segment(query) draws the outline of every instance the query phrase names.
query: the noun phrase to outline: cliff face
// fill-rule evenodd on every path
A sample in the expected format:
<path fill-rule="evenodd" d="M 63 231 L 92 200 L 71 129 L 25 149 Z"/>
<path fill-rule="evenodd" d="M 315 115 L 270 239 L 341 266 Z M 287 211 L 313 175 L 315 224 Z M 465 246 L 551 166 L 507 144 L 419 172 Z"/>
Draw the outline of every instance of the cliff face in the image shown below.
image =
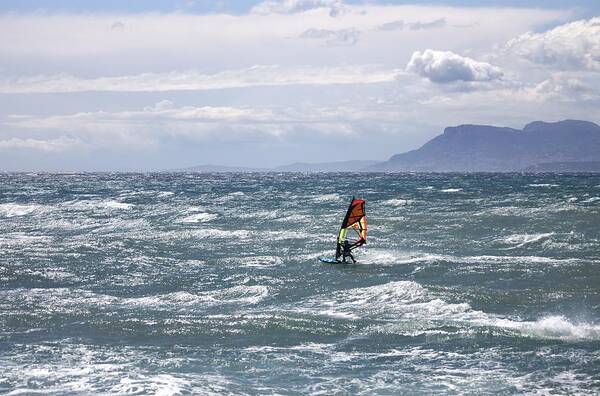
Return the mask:
<path fill-rule="evenodd" d="M 567 120 L 554 123 L 548 123 L 537 121 L 527 125 L 523 130 L 481 125 L 464 125 L 446 128 L 443 134 L 434 138 L 416 150 L 392 156 L 388 161 L 373 166 L 368 170 L 379 171 L 401 171 L 462 172 L 479 171 L 498 172 L 519 171 L 536 164 L 554 162 L 571 162 L 600 161 L 600 126 L 590 122 L 573 120 Z"/>

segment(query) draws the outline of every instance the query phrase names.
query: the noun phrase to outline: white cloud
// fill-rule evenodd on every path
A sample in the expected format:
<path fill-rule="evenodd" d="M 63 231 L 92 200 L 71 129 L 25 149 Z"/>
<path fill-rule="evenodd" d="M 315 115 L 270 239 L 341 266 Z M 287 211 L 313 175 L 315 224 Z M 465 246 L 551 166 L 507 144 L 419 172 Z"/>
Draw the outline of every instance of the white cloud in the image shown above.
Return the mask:
<path fill-rule="evenodd" d="M 251 11 L 252 13 L 261 14 L 289 14 L 303 12 L 315 9 L 328 9 L 330 16 L 334 17 L 340 14 L 344 9 L 344 3 L 340 0 L 266 0 L 253 7 Z"/>
<path fill-rule="evenodd" d="M 448 83 L 458 81 L 477 82 L 497 80 L 503 77 L 503 73 L 501 69 L 486 62 L 480 62 L 470 58 L 461 56 L 449 51 L 436 51 L 428 49 L 423 52 L 418 51 L 414 52 L 407 66 L 406 70 L 415 73 L 436 83 Z"/>
<path fill-rule="evenodd" d="M 447 23 L 445 18 L 441 18 L 430 22 L 417 22 L 411 23 L 407 25 L 410 30 L 425 30 L 445 27 Z"/>
<path fill-rule="evenodd" d="M 547 65 L 563 69 L 583 69 L 600 71 L 600 16 L 587 20 L 581 20 L 561 25 L 544 33 L 535 33 L 529 32 L 518 36 L 507 43 L 505 49 L 508 53 L 518 55 L 535 63 Z"/>
<path fill-rule="evenodd" d="M 62 136 L 56 139 L 46 139 L 48 140 L 29 138 L 23 139 L 14 137 L 2 140 L 0 138 L 0 150 L 27 149 L 46 152 L 60 152 L 78 147 L 82 144 L 76 139 Z"/>
<path fill-rule="evenodd" d="M 572 70 L 568 75 L 554 76 L 552 68 L 535 67 L 523 56 L 494 47 L 535 28 L 568 16 L 564 10 L 436 6 L 383 6 L 370 2 L 270 2 L 262 2 L 263 11 L 237 15 L 184 13 L 72 14 L 0 14 L 0 60 L 0 141 L 6 155 L 0 156 L 0 167 L 31 163 L 27 150 L 36 149 L 42 154 L 63 150 L 65 162 L 79 163 L 78 147 L 83 147 L 90 162 L 98 164 L 103 153 L 115 154 L 108 160 L 114 168 L 139 160 L 156 167 L 182 159 L 186 150 L 191 165 L 198 161 L 261 165 L 274 161 L 317 160 L 329 152 L 343 157 L 339 144 L 365 147 L 360 155 L 377 159 L 418 146 L 446 125 L 466 122 L 517 125 L 536 119 L 595 117 L 594 103 L 600 90 L 598 74 L 588 70 Z M 343 5 L 343 14 L 333 19 L 329 14 Z M 17 113 L 31 115 L 19 118 L 6 116 Z M 431 47 L 452 52 L 423 51 Z"/>
<path fill-rule="evenodd" d="M 62 92 L 107 91 L 122 92 L 155 92 L 168 91 L 207 90 L 269 86 L 351 84 L 362 84 L 388 82 L 394 81 L 395 70 L 383 68 L 375 65 L 353 65 L 326 67 L 303 66 L 257 65 L 246 69 L 226 70 L 210 74 L 200 73 L 195 71 L 160 73 L 146 73 L 114 77 L 80 78 L 64 74 L 48 76 L 14 77 L 0 79 L 0 93 L 39 93 Z"/>
<path fill-rule="evenodd" d="M 574 75 L 567 73 L 554 73 L 549 78 L 538 83 L 531 84 L 522 88 L 514 97 L 524 100 L 542 102 L 551 101 L 579 103 L 586 101 L 596 100 L 600 99 L 600 81 L 596 78 L 592 78 L 588 75 Z"/>
<path fill-rule="evenodd" d="M 353 28 L 336 30 L 318 29 L 309 29 L 303 32 L 300 36 L 300 38 L 313 39 L 325 39 L 327 44 L 331 46 L 349 45 L 353 45 L 357 43 L 359 39 L 360 35 L 360 31 Z"/>
<path fill-rule="evenodd" d="M 398 20 L 396 21 L 388 22 L 383 24 L 378 27 L 378 30 L 387 31 L 399 30 L 403 30 L 405 25 L 404 21 L 402 20 Z"/>
<path fill-rule="evenodd" d="M 195 106 L 176 107 L 172 101 L 164 100 L 138 111 L 94 112 L 84 112 L 67 115 L 42 117 L 30 116 L 9 116 L 4 125 L 21 136 L 31 134 L 26 137 L 6 136 L 0 142 L 0 148 L 22 148 L 44 151 L 66 151 L 82 146 L 98 148 L 124 148 L 128 150 L 141 150 L 156 149 L 164 139 L 179 140 L 184 139 L 214 143 L 219 141 L 240 142 L 251 138 L 255 140 L 282 139 L 292 134 L 310 136 L 347 135 L 353 133 L 353 123 L 365 118 L 365 113 L 345 107 L 318 107 L 292 108 L 277 106 L 263 107 Z M 39 138 L 48 134 L 59 138 Z"/>

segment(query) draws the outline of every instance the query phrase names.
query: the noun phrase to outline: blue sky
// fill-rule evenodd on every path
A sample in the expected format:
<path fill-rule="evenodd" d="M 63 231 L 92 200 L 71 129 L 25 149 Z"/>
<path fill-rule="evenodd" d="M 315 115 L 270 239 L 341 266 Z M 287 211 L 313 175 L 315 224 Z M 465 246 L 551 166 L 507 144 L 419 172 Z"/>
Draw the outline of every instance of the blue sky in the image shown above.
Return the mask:
<path fill-rule="evenodd" d="M 0 168 L 1 170 L 134 170 L 165 169 L 204 164 L 267 167 L 298 161 L 319 162 L 352 159 L 385 159 L 394 154 L 416 148 L 451 124 L 480 123 L 520 127 L 531 121 L 576 118 L 600 122 L 600 1 L 479 1 L 373 1 L 315 0 L 213 1 L 208 0 L 148 1 L 0 1 Z"/>
<path fill-rule="evenodd" d="M 218 11 L 236 13 L 243 13 L 249 11 L 252 7 L 261 2 L 256 0 L 132 0 L 128 1 L 116 0 L 91 1 L 47 0 L 5 0 L 0 3 L 0 11 L 10 11 L 29 12 L 39 10 L 44 10 L 58 12 L 146 12 L 150 11 L 159 12 L 183 11 L 190 12 L 203 12 Z M 592 16 L 600 13 L 600 2 L 592 0 L 530 0 L 526 1 L 518 0 L 501 0 L 497 1 L 475 0 L 429 0 L 425 1 L 397 0 L 385 0 L 383 1 L 369 1 L 373 3 L 392 5 L 413 4 L 481 7 L 494 6 L 531 8 L 535 7 L 544 8 L 579 8 L 582 16 Z M 346 1 L 347 4 L 361 4 L 366 2 L 358 0 Z"/>

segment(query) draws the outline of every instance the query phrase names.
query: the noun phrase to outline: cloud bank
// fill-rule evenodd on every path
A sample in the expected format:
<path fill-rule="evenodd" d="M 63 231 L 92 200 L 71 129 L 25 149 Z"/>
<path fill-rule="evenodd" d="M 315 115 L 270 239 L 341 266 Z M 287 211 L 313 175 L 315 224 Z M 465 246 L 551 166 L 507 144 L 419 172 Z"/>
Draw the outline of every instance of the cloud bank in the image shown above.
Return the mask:
<path fill-rule="evenodd" d="M 582 20 L 568 23 L 542 33 L 527 32 L 509 41 L 505 48 L 508 52 L 525 58 L 532 62 L 562 69 L 575 69 L 600 71 L 600 16 L 587 20 Z"/>
<path fill-rule="evenodd" d="M 335 17 L 344 11 L 344 3 L 340 0 L 267 0 L 254 6 L 251 10 L 252 13 L 265 15 L 268 14 L 290 14 L 325 8 L 329 10 L 329 14 L 331 17 Z"/>
<path fill-rule="evenodd" d="M 476 82 L 483 82 L 501 79 L 503 75 L 502 69 L 485 62 L 479 62 L 467 57 L 464 57 L 449 51 L 436 51 L 428 49 L 423 52 L 418 51 L 414 52 L 406 68 L 407 71 L 415 73 L 435 83 L 448 83 L 457 81 Z"/>
<path fill-rule="evenodd" d="M 68 93 L 92 91 L 129 92 L 199 91 L 239 88 L 308 85 L 365 84 L 394 81 L 395 70 L 373 65 L 353 65 L 329 67 L 266 65 L 256 65 L 248 68 L 235 70 L 226 70 L 210 74 L 193 71 L 160 73 L 146 73 L 115 77 L 81 78 L 65 74 L 47 76 L 13 77 L 0 78 L 0 93 Z"/>

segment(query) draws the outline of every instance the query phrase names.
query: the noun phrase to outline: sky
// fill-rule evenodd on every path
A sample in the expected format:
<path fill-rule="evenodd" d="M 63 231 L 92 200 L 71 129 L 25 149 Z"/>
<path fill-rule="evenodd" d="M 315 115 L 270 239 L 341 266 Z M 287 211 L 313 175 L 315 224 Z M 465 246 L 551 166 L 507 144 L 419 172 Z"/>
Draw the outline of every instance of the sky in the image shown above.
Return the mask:
<path fill-rule="evenodd" d="M 3 0 L 0 9 L 0 171 L 139 171 L 173 169 L 206 164 L 255 167 L 271 167 L 297 162 L 324 162 L 350 160 L 385 160 L 394 154 L 416 149 L 449 126 L 464 124 L 487 124 L 520 128 L 535 120 L 581 119 L 600 123 L 600 1 L 504 1 L 448 0 L 444 1 L 306 0 L 225 0 L 63 1 Z"/>

